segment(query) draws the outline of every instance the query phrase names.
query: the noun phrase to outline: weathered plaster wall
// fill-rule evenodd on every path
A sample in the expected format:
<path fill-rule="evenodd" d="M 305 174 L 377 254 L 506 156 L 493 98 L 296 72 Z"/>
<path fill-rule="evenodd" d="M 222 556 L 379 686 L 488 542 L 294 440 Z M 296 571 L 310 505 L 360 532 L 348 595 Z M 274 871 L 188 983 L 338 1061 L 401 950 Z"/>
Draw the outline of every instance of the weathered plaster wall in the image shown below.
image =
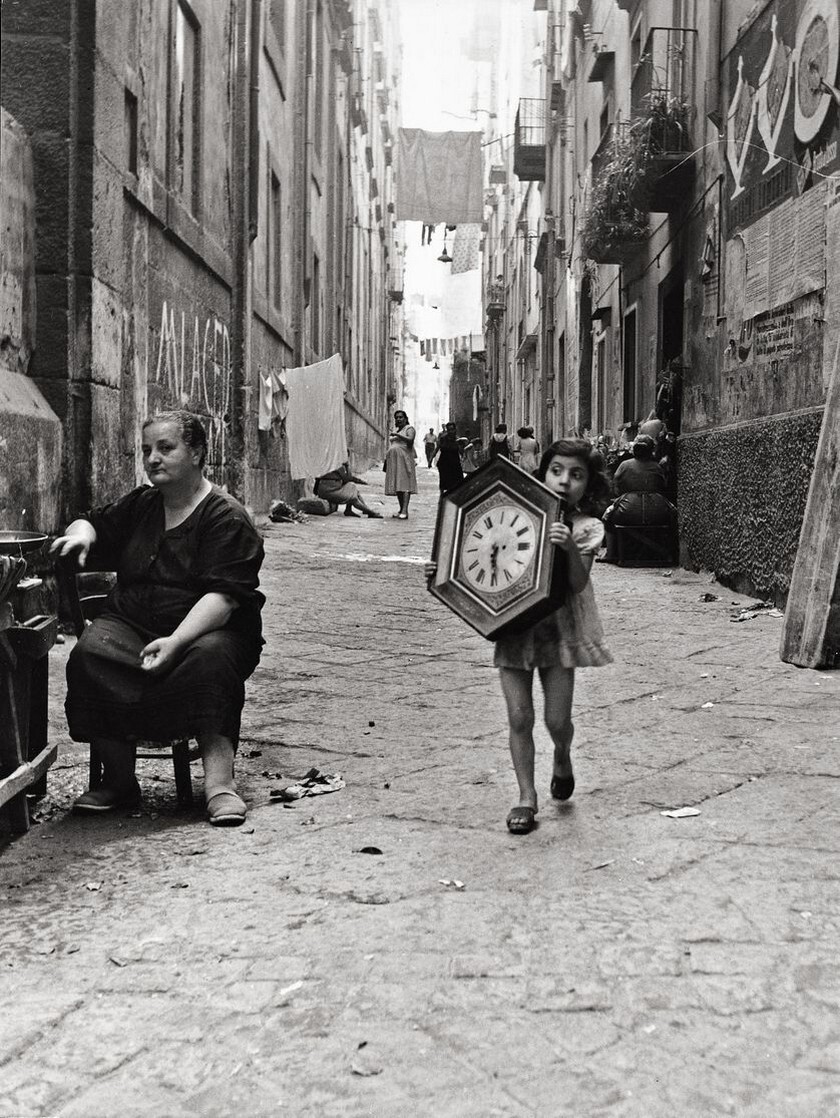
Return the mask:
<path fill-rule="evenodd" d="M 22 127 L 4 110 L 0 110 L 0 527 L 51 532 L 58 528 L 59 512 L 58 502 L 62 439 L 61 423 L 34 382 L 27 375 L 35 345 L 36 327 L 35 273 L 35 195 L 31 146 Z"/>
<path fill-rule="evenodd" d="M 683 562 L 690 567 L 713 570 L 720 580 L 739 590 L 782 600 L 789 587 L 823 413 L 821 407 L 790 415 L 774 417 L 684 436 L 678 442 L 679 526 Z"/>

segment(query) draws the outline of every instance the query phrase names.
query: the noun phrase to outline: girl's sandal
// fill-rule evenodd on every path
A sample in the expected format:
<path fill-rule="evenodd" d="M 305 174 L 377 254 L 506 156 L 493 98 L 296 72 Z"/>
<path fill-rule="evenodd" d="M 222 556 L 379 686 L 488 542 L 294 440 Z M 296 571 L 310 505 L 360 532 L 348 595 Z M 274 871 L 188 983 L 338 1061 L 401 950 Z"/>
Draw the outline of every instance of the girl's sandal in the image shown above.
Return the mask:
<path fill-rule="evenodd" d="M 233 790 L 220 790 L 209 797 L 206 804 L 208 820 L 211 825 L 218 826 L 237 826 L 245 823 L 247 807 L 245 803 Z"/>
<path fill-rule="evenodd" d="M 512 834 L 520 835 L 530 833 L 534 828 L 536 824 L 536 809 L 525 805 L 516 805 L 509 813 L 506 820 L 507 829 Z"/>
<path fill-rule="evenodd" d="M 571 798 L 575 788 L 575 779 L 573 774 L 568 777 L 553 776 L 550 785 L 550 795 L 556 800 L 561 801 L 565 801 Z"/>

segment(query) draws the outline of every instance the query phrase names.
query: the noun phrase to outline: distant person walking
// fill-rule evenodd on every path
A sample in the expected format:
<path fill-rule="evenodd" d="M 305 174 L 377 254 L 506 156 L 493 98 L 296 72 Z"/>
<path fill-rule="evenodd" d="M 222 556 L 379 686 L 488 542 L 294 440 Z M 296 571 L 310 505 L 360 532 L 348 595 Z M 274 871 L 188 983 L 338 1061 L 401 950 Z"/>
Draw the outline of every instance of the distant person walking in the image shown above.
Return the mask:
<path fill-rule="evenodd" d="M 460 452 L 458 445 L 456 424 L 452 421 L 445 424 L 443 435 L 440 439 L 438 445 L 437 466 L 439 474 L 439 483 L 441 494 L 446 493 L 455 488 L 464 478 Z"/>
<path fill-rule="evenodd" d="M 414 443 L 415 439 L 415 429 L 409 425 L 407 414 L 401 410 L 394 412 L 393 427 L 389 435 L 390 442 L 385 461 L 385 495 L 397 496 L 400 510 L 392 517 L 403 520 L 408 518 L 410 495 L 417 492 Z"/>
<path fill-rule="evenodd" d="M 539 461 L 538 457 L 539 449 L 537 441 L 534 436 L 533 428 L 529 426 L 523 426 L 518 430 L 519 444 L 519 466 L 530 473 L 534 473 L 538 467 Z"/>
<path fill-rule="evenodd" d="M 433 428 L 430 428 L 424 437 L 424 447 L 428 468 L 432 467 L 433 461 L 437 448 L 437 438 Z"/>
<path fill-rule="evenodd" d="M 507 434 L 507 425 L 504 423 L 499 423 L 496 427 L 490 441 L 489 452 L 491 458 L 498 456 L 502 456 L 511 459 L 511 450 Z"/>

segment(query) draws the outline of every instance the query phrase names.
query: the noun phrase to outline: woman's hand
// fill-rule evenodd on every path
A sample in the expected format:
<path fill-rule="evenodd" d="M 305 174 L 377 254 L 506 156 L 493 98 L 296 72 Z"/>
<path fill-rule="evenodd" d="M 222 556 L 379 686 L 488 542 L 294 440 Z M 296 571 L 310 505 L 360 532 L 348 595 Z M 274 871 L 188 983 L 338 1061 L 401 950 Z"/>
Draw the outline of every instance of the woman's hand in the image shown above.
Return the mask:
<path fill-rule="evenodd" d="M 62 558 L 70 557 L 75 551 L 79 568 L 84 568 L 91 548 L 96 540 L 96 532 L 92 525 L 86 520 L 79 520 L 72 523 L 66 530 L 65 534 L 54 540 L 49 549 L 50 554 Z"/>
<path fill-rule="evenodd" d="M 427 580 L 430 581 L 434 578 L 437 570 L 437 563 L 430 561 L 424 562 L 424 574 Z"/>
<path fill-rule="evenodd" d="M 571 531 L 567 525 L 562 521 L 556 521 L 551 524 L 549 530 L 549 539 L 551 543 L 567 553 L 572 550 L 574 545 Z"/>
<path fill-rule="evenodd" d="M 182 646 L 180 642 L 172 636 L 157 638 L 146 645 L 140 653 L 141 665 L 142 669 L 151 673 L 158 674 L 173 667 L 180 654 Z"/>

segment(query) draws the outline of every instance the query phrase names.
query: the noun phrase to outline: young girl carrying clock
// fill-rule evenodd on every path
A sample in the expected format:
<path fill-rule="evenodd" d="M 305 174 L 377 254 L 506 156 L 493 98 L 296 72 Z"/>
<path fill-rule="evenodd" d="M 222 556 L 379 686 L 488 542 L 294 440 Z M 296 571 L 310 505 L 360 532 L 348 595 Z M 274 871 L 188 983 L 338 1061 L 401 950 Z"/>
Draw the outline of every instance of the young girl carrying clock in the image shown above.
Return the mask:
<path fill-rule="evenodd" d="M 551 797 L 561 801 L 571 798 L 575 785 L 570 749 L 573 736 L 572 709 L 575 667 L 602 666 L 613 661 L 607 649 L 590 578 L 591 565 L 604 540 L 604 525 L 596 514 L 598 502 L 608 497 L 610 491 L 602 457 L 586 439 L 570 439 L 554 442 L 541 457 L 536 477 L 566 501 L 565 518 L 550 525 L 549 539 L 566 553 L 569 583 L 567 600 L 559 609 L 523 631 L 497 640 L 494 657 L 508 711 L 510 751 L 519 788 L 519 801 L 508 814 L 507 827 L 512 834 L 528 834 L 535 826 L 538 802 L 534 779 L 535 770 L 533 680 L 535 669 L 543 686 L 545 724 L 554 744 L 553 774 L 550 786 Z M 425 564 L 426 578 L 434 576 L 436 563 Z"/>

